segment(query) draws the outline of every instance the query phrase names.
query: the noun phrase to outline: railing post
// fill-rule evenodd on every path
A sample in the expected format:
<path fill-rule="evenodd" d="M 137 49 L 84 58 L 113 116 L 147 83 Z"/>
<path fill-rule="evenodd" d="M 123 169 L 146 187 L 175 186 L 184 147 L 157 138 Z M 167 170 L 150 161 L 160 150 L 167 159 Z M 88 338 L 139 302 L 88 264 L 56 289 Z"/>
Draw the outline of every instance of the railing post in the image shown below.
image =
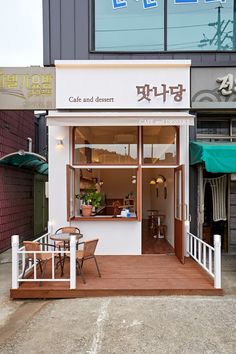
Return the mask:
<path fill-rule="evenodd" d="M 70 289 L 76 289 L 76 235 L 71 235 L 70 240 Z"/>
<path fill-rule="evenodd" d="M 220 289 L 221 287 L 221 236 L 219 235 L 214 235 L 214 286 L 216 289 Z"/>
<path fill-rule="evenodd" d="M 48 233 L 53 234 L 53 225 L 51 221 L 48 221 Z"/>
<path fill-rule="evenodd" d="M 12 249 L 12 289 L 18 289 L 19 287 L 18 276 L 19 278 L 19 257 L 18 253 L 19 245 L 19 235 L 14 235 L 11 237 Z"/>

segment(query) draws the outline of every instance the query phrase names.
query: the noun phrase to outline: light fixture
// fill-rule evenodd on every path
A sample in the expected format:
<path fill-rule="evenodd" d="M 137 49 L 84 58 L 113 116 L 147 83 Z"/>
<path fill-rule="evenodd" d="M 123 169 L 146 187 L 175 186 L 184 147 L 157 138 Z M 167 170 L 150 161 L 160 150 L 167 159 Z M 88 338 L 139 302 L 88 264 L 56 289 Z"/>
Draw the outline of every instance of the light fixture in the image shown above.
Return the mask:
<path fill-rule="evenodd" d="M 134 185 L 135 184 L 137 180 L 136 175 L 133 175 L 131 181 Z"/>
<path fill-rule="evenodd" d="M 62 138 L 58 138 L 56 139 L 57 143 L 58 144 L 56 144 L 58 148 L 59 146 L 59 148 L 64 146 L 63 139 Z"/>
<path fill-rule="evenodd" d="M 158 177 L 156 179 L 156 184 L 163 184 L 166 180 L 166 178 L 162 175 L 158 175 Z"/>
<path fill-rule="evenodd" d="M 156 184 L 156 180 L 154 178 L 150 180 L 149 184 L 151 185 L 155 185 Z"/>

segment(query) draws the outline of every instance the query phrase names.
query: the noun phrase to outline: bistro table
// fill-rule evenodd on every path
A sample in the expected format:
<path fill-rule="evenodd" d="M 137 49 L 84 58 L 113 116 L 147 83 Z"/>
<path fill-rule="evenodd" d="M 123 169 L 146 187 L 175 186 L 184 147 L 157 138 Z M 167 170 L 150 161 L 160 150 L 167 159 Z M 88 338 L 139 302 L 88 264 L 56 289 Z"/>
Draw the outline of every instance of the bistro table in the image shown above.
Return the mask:
<path fill-rule="evenodd" d="M 56 241 L 64 242 L 64 251 L 65 249 L 64 255 L 61 260 L 61 256 L 59 262 L 62 262 L 62 269 L 61 276 L 63 276 L 64 272 L 64 267 L 66 256 L 67 256 L 66 251 L 70 249 L 70 237 L 73 235 L 77 236 L 76 237 L 77 245 L 79 241 L 83 236 L 83 235 L 79 233 L 59 233 L 57 234 L 51 234 L 50 237 L 51 240 Z M 60 251 L 60 247 L 59 245 L 59 249 Z"/>
<path fill-rule="evenodd" d="M 70 243 L 70 238 L 73 234 L 74 235 L 76 236 L 76 240 L 79 241 L 83 236 L 82 234 L 78 233 L 57 233 L 59 234 L 54 234 L 50 235 L 50 239 L 54 241 L 59 241 L 64 242 L 64 249 L 69 249 Z"/>

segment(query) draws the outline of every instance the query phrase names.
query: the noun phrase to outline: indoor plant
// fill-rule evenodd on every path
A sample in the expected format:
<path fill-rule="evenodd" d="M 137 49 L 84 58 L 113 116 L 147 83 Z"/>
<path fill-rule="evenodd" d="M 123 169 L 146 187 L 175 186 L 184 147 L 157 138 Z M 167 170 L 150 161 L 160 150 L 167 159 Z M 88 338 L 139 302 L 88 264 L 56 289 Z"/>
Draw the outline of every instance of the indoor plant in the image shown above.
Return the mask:
<path fill-rule="evenodd" d="M 77 198 L 81 200 L 82 200 L 83 204 L 82 205 L 82 215 L 85 216 L 91 216 L 92 212 L 92 208 L 94 207 L 95 209 L 99 207 L 101 204 L 102 197 L 101 193 L 93 189 L 89 189 L 84 191 L 80 194 L 77 194 L 76 197 Z"/>

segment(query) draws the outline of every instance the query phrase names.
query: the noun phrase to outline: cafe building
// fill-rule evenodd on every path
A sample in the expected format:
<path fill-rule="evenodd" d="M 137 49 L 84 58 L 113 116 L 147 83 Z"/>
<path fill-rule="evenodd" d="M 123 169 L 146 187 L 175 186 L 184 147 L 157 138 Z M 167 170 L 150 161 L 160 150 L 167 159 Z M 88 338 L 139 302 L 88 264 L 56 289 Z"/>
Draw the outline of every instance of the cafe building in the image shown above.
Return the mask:
<path fill-rule="evenodd" d="M 79 228 L 84 235 L 99 235 L 98 254 L 109 255 L 139 255 L 147 253 L 175 253 L 182 261 L 185 254 L 185 234 L 188 227 L 189 193 L 188 175 L 189 157 L 188 149 L 189 143 L 189 126 L 193 124 L 193 116 L 188 113 L 190 102 L 190 61 L 56 61 L 56 110 L 48 112 L 49 142 L 49 220 L 55 228 L 68 223 Z M 158 226 L 154 224 L 155 214 L 159 215 L 157 220 Z M 91 208 L 84 204 L 92 204 Z"/>

